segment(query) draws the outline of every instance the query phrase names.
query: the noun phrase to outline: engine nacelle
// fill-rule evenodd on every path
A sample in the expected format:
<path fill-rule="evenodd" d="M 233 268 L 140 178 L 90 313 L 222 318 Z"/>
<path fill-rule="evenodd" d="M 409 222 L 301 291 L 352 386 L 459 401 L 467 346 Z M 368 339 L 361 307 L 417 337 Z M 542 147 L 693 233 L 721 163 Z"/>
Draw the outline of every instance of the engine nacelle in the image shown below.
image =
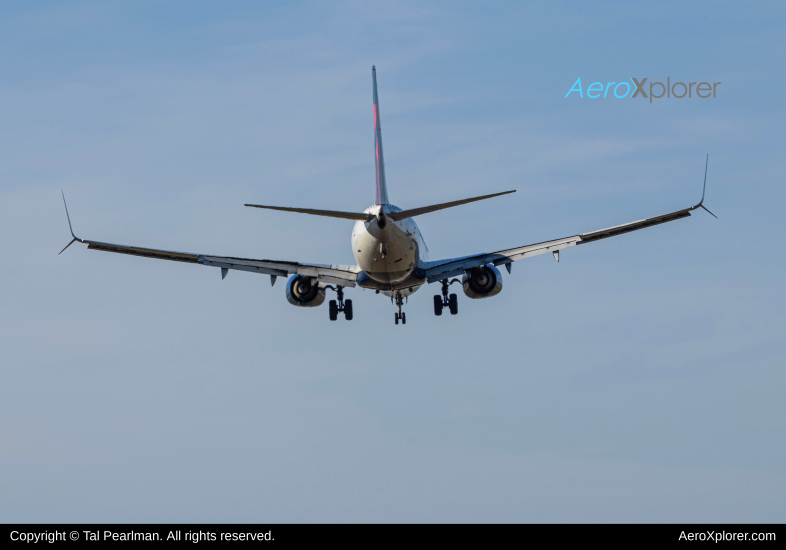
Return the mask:
<path fill-rule="evenodd" d="M 482 267 L 476 267 L 465 273 L 462 279 L 463 290 L 466 296 L 472 299 L 479 299 L 494 296 L 500 293 L 503 287 L 502 276 L 498 269 L 490 264 Z"/>
<path fill-rule="evenodd" d="M 321 305 L 326 300 L 324 284 L 319 282 L 314 277 L 305 277 L 301 275 L 294 275 L 287 281 L 286 288 L 286 298 L 290 304 L 300 307 L 315 307 Z"/>

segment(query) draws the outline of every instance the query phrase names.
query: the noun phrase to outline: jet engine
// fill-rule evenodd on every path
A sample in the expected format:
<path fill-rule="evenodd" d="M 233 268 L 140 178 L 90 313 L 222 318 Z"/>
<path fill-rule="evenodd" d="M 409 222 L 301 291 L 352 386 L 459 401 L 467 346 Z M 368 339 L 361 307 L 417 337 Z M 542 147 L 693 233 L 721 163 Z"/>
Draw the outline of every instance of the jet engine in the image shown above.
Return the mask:
<path fill-rule="evenodd" d="M 501 274 L 497 268 L 492 265 L 485 265 L 487 266 L 475 267 L 465 273 L 462 279 L 463 290 L 466 296 L 472 299 L 479 299 L 494 296 L 500 293 L 503 285 Z"/>
<path fill-rule="evenodd" d="M 321 305 L 325 300 L 325 289 L 323 284 L 318 282 L 314 277 L 305 277 L 301 275 L 294 275 L 287 281 L 286 290 L 286 298 L 290 304 L 301 307 L 315 307 Z"/>

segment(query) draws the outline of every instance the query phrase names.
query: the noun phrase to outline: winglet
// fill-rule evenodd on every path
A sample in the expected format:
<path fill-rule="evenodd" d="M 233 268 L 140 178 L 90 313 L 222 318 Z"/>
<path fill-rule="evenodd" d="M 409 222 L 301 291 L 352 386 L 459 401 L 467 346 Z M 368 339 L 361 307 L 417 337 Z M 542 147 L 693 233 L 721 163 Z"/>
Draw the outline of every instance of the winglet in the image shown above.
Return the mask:
<path fill-rule="evenodd" d="M 65 208 L 69 225 L 69 229 L 73 238 L 72 241 L 61 250 L 58 255 L 62 254 L 62 252 L 66 250 L 72 243 L 78 240 L 83 241 L 75 236 L 72 228 L 70 220 L 70 216 L 68 212 L 63 190 L 61 188 L 61 195 L 62 193 Z"/>
<path fill-rule="evenodd" d="M 705 162 L 705 173 L 703 187 L 702 198 L 700 204 L 703 203 L 705 197 L 706 187 L 707 172 L 708 166 L 708 154 L 707 154 Z"/>
<path fill-rule="evenodd" d="M 708 161 L 708 153 L 707 158 L 705 162 L 705 172 L 703 188 L 702 196 L 701 200 L 693 209 L 699 208 L 699 207 L 703 209 L 709 213 L 714 217 L 718 219 L 713 213 L 706 208 L 703 204 L 705 198 L 706 186 L 707 175 Z"/>

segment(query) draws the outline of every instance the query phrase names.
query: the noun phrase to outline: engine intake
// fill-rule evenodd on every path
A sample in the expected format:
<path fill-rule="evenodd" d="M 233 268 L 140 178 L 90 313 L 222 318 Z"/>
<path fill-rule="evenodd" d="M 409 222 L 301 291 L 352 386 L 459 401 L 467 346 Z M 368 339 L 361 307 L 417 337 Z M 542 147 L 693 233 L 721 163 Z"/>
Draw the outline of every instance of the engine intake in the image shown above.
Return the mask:
<path fill-rule="evenodd" d="M 307 277 L 300 275 L 294 275 L 288 281 L 286 287 L 286 298 L 290 304 L 300 307 L 315 307 L 321 305 L 325 300 L 325 291 L 324 284 L 319 282 L 313 277 Z"/>
<path fill-rule="evenodd" d="M 463 290 L 466 296 L 472 299 L 479 299 L 494 296 L 500 293 L 503 285 L 502 280 L 502 276 L 498 269 L 490 264 L 485 266 L 472 268 L 469 272 L 465 273 L 462 279 Z"/>

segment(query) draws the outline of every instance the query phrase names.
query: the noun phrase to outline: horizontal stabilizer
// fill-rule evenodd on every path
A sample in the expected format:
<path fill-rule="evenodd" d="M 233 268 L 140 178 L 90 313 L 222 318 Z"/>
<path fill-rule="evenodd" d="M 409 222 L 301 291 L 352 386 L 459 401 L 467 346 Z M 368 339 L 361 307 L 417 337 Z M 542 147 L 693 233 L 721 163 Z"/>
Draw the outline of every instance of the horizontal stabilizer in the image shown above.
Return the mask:
<path fill-rule="evenodd" d="M 509 191 L 439 204 L 396 212 L 388 213 L 384 216 L 394 221 L 404 220 L 411 217 L 469 203 L 512 193 L 516 190 Z M 257 208 L 299 213 L 329 217 L 369 222 L 376 218 L 376 216 L 368 213 L 359 213 L 325 210 L 273 206 L 249 204 L 244 206 Z"/>
<path fill-rule="evenodd" d="M 366 213 L 358 213 L 324 210 L 297 208 L 271 206 L 250 204 L 246 204 L 243 206 L 251 207 L 299 213 L 352 220 L 369 221 L 375 217 Z"/>
<path fill-rule="evenodd" d="M 387 214 L 387 217 L 395 221 L 401 220 L 423 214 L 473 202 L 495 197 L 516 192 L 514 190 L 504 192 L 481 196 L 429 206 L 406 210 Z"/>

